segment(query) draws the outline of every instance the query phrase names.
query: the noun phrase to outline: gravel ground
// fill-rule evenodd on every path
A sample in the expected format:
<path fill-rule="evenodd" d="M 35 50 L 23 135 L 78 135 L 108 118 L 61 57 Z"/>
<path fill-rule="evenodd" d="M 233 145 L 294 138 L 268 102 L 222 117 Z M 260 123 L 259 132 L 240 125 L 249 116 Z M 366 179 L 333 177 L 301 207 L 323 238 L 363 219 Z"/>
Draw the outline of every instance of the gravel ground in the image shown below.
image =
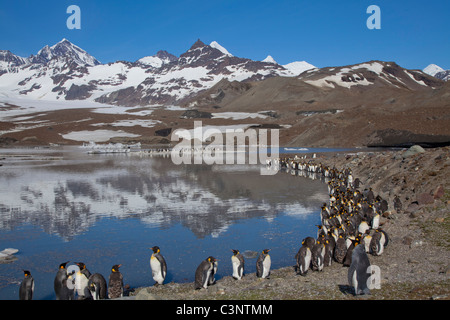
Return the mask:
<path fill-rule="evenodd" d="M 350 300 L 354 299 L 383 300 L 409 300 L 450 299 L 450 235 L 450 222 L 449 218 L 450 196 L 449 182 L 450 148 L 425 149 L 425 152 L 409 155 L 404 150 L 345 154 L 321 154 L 313 161 L 342 170 L 347 167 L 352 170 L 354 178 L 359 178 L 363 183 L 359 190 L 371 187 L 375 193 L 388 200 L 389 209 L 381 219 L 382 228 L 389 234 L 390 242 L 381 256 L 369 255 L 370 263 L 380 268 L 381 276 L 380 289 L 372 289 L 370 295 L 354 296 L 352 288 L 348 285 L 347 276 L 348 268 L 335 262 L 320 272 L 310 270 L 306 276 L 297 276 L 293 265 L 271 271 L 270 279 L 258 279 L 255 274 L 246 274 L 242 280 L 236 281 L 230 276 L 222 277 L 207 289 L 195 290 L 193 283 L 167 283 L 162 286 L 137 288 L 131 293 L 129 299 L 144 300 L 225 300 L 229 299 L 248 300 L 304 300 Z M 404 207 L 397 213 L 393 208 L 393 200 L 395 195 L 399 196 Z"/>

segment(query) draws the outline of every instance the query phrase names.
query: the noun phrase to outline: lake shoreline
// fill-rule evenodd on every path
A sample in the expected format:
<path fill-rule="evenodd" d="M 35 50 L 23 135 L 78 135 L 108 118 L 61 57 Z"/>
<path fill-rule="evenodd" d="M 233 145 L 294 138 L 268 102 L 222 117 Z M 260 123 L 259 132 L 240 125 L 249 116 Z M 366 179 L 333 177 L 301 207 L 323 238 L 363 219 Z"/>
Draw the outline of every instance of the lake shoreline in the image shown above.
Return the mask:
<path fill-rule="evenodd" d="M 405 149 L 374 152 L 368 151 L 325 153 L 317 154 L 313 161 L 342 170 L 347 167 L 352 170 L 354 178 L 358 178 L 364 183 L 360 189 L 371 187 L 376 195 L 388 200 L 389 208 L 381 219 L 382 228 L 390 235 L 390 242 L 382 256 L 369 255 L 370 262 L 380 267 L 381 273 L 381 289 L 374 289 L 362 299 L 388 300 L 409 300 L 450 299 L 449 211 L 450 205 L 449 175 L 450 159 L 450 147 L 424 149 L 421 153 L 407 154 Z M 305 277 L 296 275 L 294 268 L 295 261 L 293 256 L 291 266 L 272 270 L 270 279 L 258 279 L 254 273 L 246 274 L 241 281 L 236 281 L 229 275 L 222 277 L 207 289 L 195 290 L 193 283 L 168 283 L 161 286 L 135 288 L 126 299 L 147 300 L 319 300 L 344 300 L 361 299 L 353 295 L 347 280 L 347 268 L 335 262 L 321 272 L 309 271 Z M 403 210 L 397 213 L 393 208 L 393 199 L 395 195 L 399 196 L 403 204 Z"/>

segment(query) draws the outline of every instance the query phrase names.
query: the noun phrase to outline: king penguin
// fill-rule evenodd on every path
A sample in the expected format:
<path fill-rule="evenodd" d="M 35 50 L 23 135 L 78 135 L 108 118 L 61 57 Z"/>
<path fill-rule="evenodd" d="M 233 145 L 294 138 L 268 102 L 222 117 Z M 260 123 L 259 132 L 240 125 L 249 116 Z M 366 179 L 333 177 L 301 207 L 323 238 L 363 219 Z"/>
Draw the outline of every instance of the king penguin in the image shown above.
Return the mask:
<path fill-rule="evenodd" d="M 354 288 L 354 294 L 357 295 L 370 294 L 370 291 L 367 285 L 367 281 L 370 276 L 369 270 L 370 262 L 369 260 L 363 244 L 358 244 L 354 249 L 352 253 L 352 261 L 348 271 L 348 280 L 349 284 Z"/>
<path fill-rule="evenodd" d="M 209 277 L 209 281 L 208 285 L 212 285 L 216 283 L 215 275 L 217 274 L 218 266 L 218 259 L 214 259 L 213 264 L 213 268 L 211 273 Z"/>
<path fill-rule="evenodd" d="M 165 260 L 163 256 L 160 251 L 160 248 L 157 246 L 155 246 L 150 248 L 153 252 L 150 259 L 150 264 L 152 272 L 152 276 L 155 282 L 154 286 L 155 285 L 162 285 L 164 282 L 165 278 L 167 274 L 167 265 Z"/>
<path fill-rule="evenodd" d="M 34 291 L 34 280 L 29 270 L 23 270 L 24 274 L 24 278 L 21 283 L 19 290 L 19 299 L 22 300 L 32 300 L 33 295 Z"/>
<path fill-rule="evenodd" d="M 99 273 L 95 273 L 90 276 L 88 283 L 88 287 L 94 300 L 101 300 L 106 299 L 107 295 L 107 286 L 105 278 Z"/>
<path fill-rule="evenodd" d="M 76 292 L 78 296 L 78 299 L 88 299 L 92 298 L 88 285 L 89 279 L 91 275 L 91 274 L 84 263 L 83 262 L 79 262 L 75 264 L 79 267 L 79 271 L 76 273 L 75 282 L 75 286 Z"/>
<path fill-rule="evenodd" d="M 121 266 L 121 264 L 117 264 L 119 265 L 114 265 L 111 270 L 111 273 L 109 277 L 108 290 L 108 298 L 110 299 L 119 298 L 123 296 L 123 276 L 120 272 L 119 269 Z"/>
<path fill-rule="evenodd" d="M 210 282 L 210 278 L 212 273 L 213 273 L 214 267 L 214 263 L 216 260 L 214 257 L 210 256 L 209 257 L 202 261 L 198 267 L 197 268 L 195 274 L 195 281 L 194 285 L 195 289 L 199 289 L 204 288 L 206 289 Z"/>
<path fill-rule="evenodd" d="M 384 247 L 388 246 L 387 245 L 388 239 L 386 234 L 381 228 L 377 228 L 372 236 L 372 238 L 370 244 L 370 251 L 373 255 L 378 256 L 382 254 L 384 250 Z"/>
<path fill-rule="evenodd" d="M 54 289 L 56 296 L 56 300 L 73 300 L 74 296 L 74 285 L 71 283 L 72 279 L 72 274 L 68 276 L 66 266 L 69 261 L 59 264 L 59 268 L 54 280 Z"/>
<path fill-rule="evenodd" d="M 326 250 L 325 245 L 326 244 L 319 242 L 321 241 L 317 241 L 313 248 L 311 254 L 312 252 L 311 262 L 312 270 L 317 271 L 322 271 L 324 266 L 324 258 Z"/>
<path fill-rule="evenodd" d="M 334 257 L 335 261 L 341 264 L 343 264 L 347 251 L 347 246 L 346 241 L 342 234 L 341 233 L 336 241 L 336 243 L 334 253 Z"/>
<path fill-rule="evenodd" d="M 233 254 L 231 258 L 233 271 L 232 277 L 237 280 L 241 280 L 244 275 L 244 265 L 245 263 L 244 258 L 237 249 L 232 249 Z"/>
<path fill-rule="evenodd" d="M 316 242 L 316 240 L 312 237 L 306 237 L 304 240 L 303 238 L 302 245 L 305 245 L 310 248 L 311 251 L 314 246 Z"/>
<path fill-rule="evenodd" d="M 376 213 L 373 217 L 371 221 L 371 227 L 372 229 L 376 229 L 379 228 L 380 224 L 380 214 L 378 213 Z"/>
<path fill-rule="evenodd" d="M 312 256 L 310 248 L 303 242 L 302 245 L 299 250 L 295 257 L 295 258 L 297 262 L 297 274 L 304 276 L 306 276 L 307 273 L 309 269 L 311 261 L 311 256 Z"/>
<path fill-rule="evenodd" d="M 351 239 L 351 243 L 350 246 L 348 246 L 345 258 L 344 257 L 343 265 L 347 267 L 348 267 L 351 265 L 352 261 L 352 256 L 354 248 L 360 244 L 360 238 L 356 237 L 355 239 Z M 365 251 L 365 248 L 363 244 L 362 247 Z"/>
<path fill-rule="evenodd" d="M 271 259 L 269 253 L 270 249 L 264 249 L 259 256 L 256 263 L 256 276 L 260 278 L 268 278 L 270 275 Z"/>

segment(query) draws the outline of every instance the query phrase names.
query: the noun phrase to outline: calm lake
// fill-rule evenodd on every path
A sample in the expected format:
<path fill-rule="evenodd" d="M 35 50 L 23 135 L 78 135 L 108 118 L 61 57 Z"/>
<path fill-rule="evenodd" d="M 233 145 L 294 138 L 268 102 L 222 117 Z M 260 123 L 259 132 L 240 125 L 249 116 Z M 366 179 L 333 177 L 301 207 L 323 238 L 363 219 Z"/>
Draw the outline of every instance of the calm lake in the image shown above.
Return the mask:
<path fill-rule="evenodd" d="M 59 264 L 69 260 L 71 264 L 83 261 L 91 273 L 101 273 L 107 280 L 113 264 L 120 264 L 125 283 L 133 288 L 153 285 L 149 261 L 152 251 L 148 248 L 158 245 L 168 264 L 167 282 L 193 282 L 196 268 L 202 260 L 211 255 L 220 260 L 216 279 L 232 274 L 231 249 L 258 253 L 265 248 L 271 248 L 272 268 L 295 265 L 294 257 L 304 237 L 316 235 L 321 203 L 328 200 L 326 184 L 321 180 L 281 171 L 274 175 L 260 175 L 261 165 L 239 165 L 173 164 L 170 157 L 128 154 L 107 154 L 91 155 L 77 146 L 51 149 L 0 149 L 0 251 L 7 247 L 19 249 L 12 260 L 0 261 L 0 299 L 18 299 L 18 289 L 23 276 L 23 269 L 30 271 L 36 281 L 34 299 L 55 299 L 53 283 Z M 256 259 L 248 256 L 246 260 L 246 273 L 255 272 Z M 312 150 L 292 149 L 297 155 Z"/>

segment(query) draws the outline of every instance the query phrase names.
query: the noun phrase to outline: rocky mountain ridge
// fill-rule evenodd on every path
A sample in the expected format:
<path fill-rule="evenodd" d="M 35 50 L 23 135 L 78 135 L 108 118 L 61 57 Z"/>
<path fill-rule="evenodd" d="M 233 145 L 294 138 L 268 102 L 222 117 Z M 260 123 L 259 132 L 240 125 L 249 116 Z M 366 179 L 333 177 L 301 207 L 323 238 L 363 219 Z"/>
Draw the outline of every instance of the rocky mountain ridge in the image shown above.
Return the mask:
<path fill-rule="evenodd" d="M 113 63 L 103 64 L 83 50 L 64 39 L 53 46 L 45 46 L 38 53 L 27 58 L 18 57 L 9 51 L 0 51 L 0 93 L 8 96 L 13 95 L 45 100 L 88 100 L 111 104 L 130 106 L 177 104 L 181 101 L 203 90 L 208 89 L 223 78 L 240 81 L 254 81 L 276 76 L 295 76 L 294 72 L 275 63 L 269 63 L 233 56 L 224 48 L 214 41 L 208 46 L 200 40 L 196 41 L 189 50 L 177 57 L 161 49 L 156 55 L 144 57 L 134 62 L 118 61 Z M 303 70 L 314 66 L 304 63 Z M 301 69 L 297 66 L 296 72 Z"/>
<path fill-rule="evenodd" d="M 423 69 L 424 72 L 437 78 L 442 80 L 446 81 L 450 80 L 450 70 L 445 70 L 439 66 L 438 66 L 434 64 L 430 64 L 430 65 Z"/>
<path fill-rule="evenodd" d="M 450 101 L 450 83 L 439 79 L 420 70 L 405 69 L 394 62 L 373 60 L 352 65 L 318 68 L 302 61 L 293 63 L 295 72 L 273 61 L 266 62 L 237 57 L 216 42 L 207 45 L 199 39 L 184 53 L 177 57 L 165 51 L 160 51 L 154 56 L 148 56 L 133 62 L 121 61 L 105 64 L 97 64 L 92 56 L 83 55 L 75 48 L 66 55 L 55 44 L 50 60 L 33 64 L 30 59 L 20 58 L 7 51 L 0 51 L 0 106 L 4 106 L 0 121 L 0 135 L 6 141 L 67 144 L 86 140 L 69 141 L 73 132 L 89 133 L 85 139 L 90 139 L 98 130 L 109 133 L 112 140 L 115 136 L 132 137 L 121 140 L 144 142 L 151 144 L 170 143 L 168 134 L 161 136 L 161 132 L 171 133 L 180 128 L 192 128 L 192 120 L 199 119 L 207 126 L 280 129 L 280 145 L 308 147 L 401 146 L 415 144 L 426 146 L 445 145 L 450 144 L 450 129 L 448 125 Z M 47 48 L 40 51 L 41 60 L 49 56 Z M 117 105 L 117 111 L 103 112 L 99 109 L 108 110 Z M 68 41 L 63 40 L 61 46 L 68 46 Z M 435 67 L 436 74 L 442 71 Z"/>

